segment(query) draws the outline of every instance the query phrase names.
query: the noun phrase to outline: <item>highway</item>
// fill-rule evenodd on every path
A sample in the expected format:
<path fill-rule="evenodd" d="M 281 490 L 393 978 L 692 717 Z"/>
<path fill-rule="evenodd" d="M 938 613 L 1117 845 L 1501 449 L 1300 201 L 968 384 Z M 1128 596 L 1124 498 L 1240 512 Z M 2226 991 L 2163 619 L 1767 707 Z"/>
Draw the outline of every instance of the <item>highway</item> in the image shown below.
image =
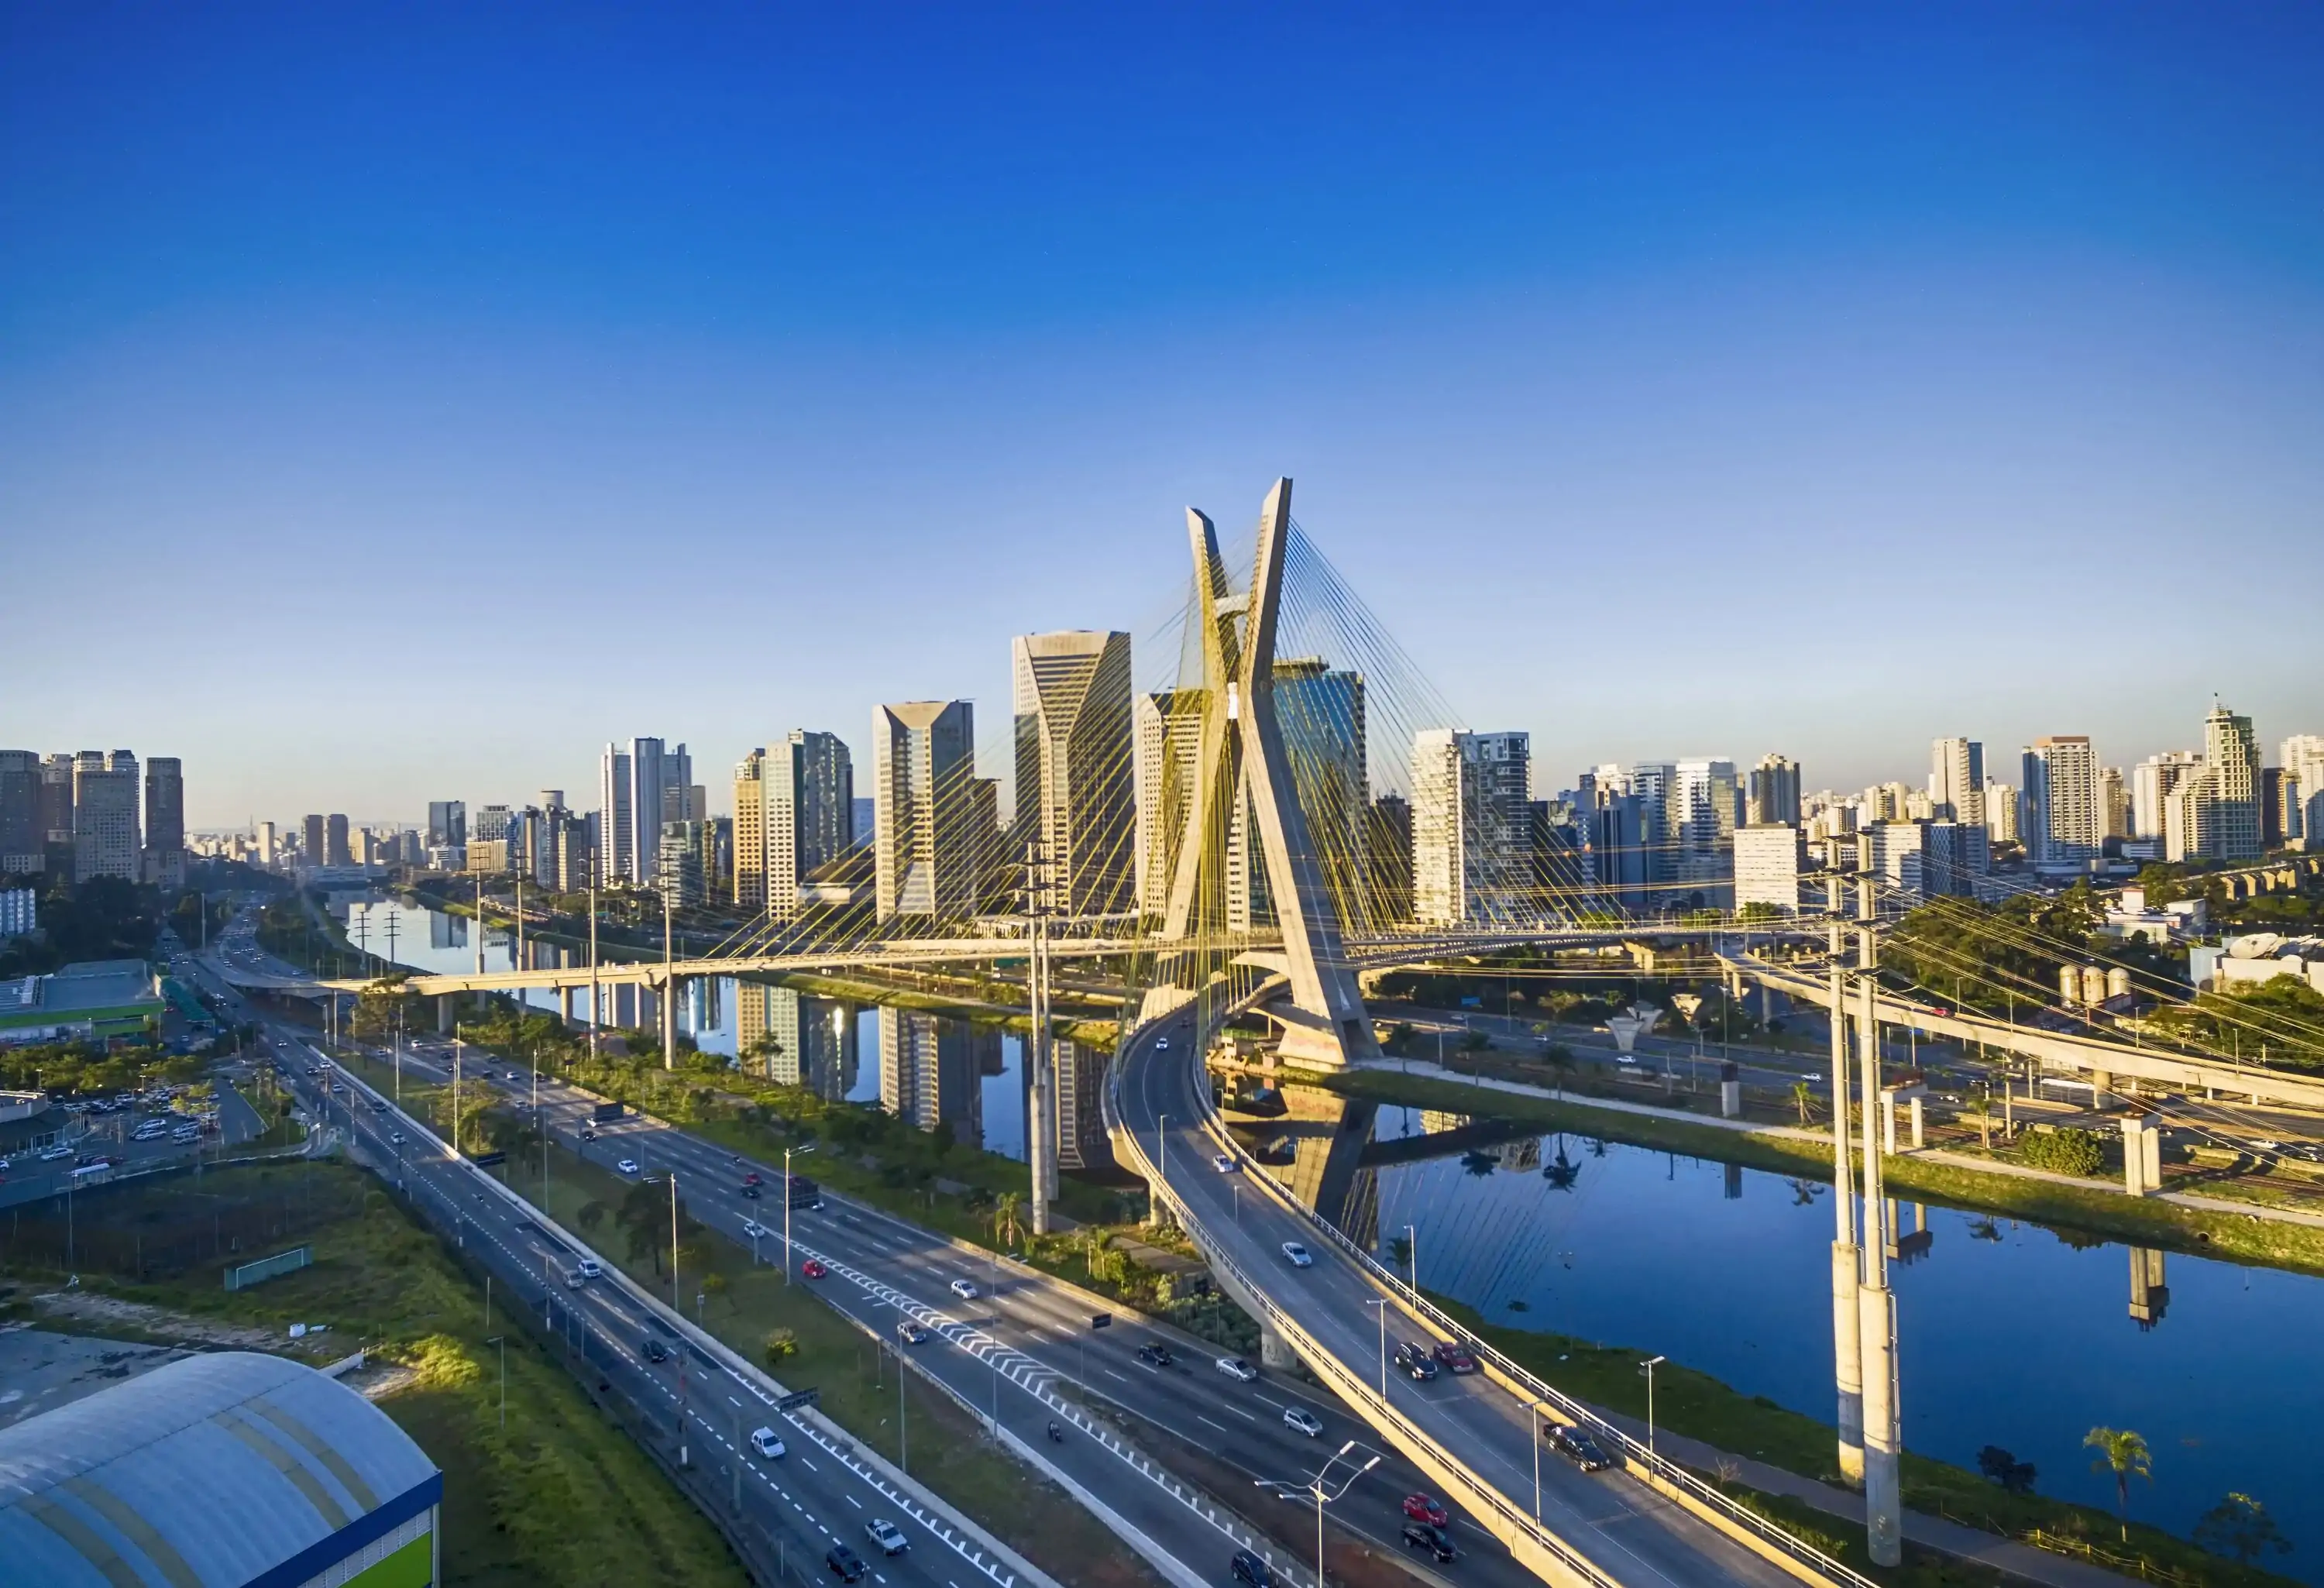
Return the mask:
<path fill-rule="evenodd" d="M 1202 1242 L 1251 1277 L 1340 1362 L 1363 1380 L 1385 1383 L 1387 1401 L 1427 1436 L 1457 1456 L 1519 1511 L 1532 1516 L 1607 1577 L 1627 1585 L 1738 1583 L 1775 1587 L 1795 1579 L 1678 1506 L 1618 1473 L 1583 1473 L 1536 1442 L 1526 1404 L 1481 1374 L 1418 1382 L 1379 1371 L 1379 1326 L 1375 1304 L 1384 1293 L 1365 1272 L 1296 1216 L 1267 1196 L 1231 1192 L 1240 1174 L 1213 1168 L 1219 1144 L 1200 1127 L 1211 1106 L 1194 1012 L 1190 1006 L 1138 1032 L 1119 1058 L 1121 1122 L 1161 1166 L 1172 1193 L 1199 1226 Z M 1285 1242 L 1301 1242 L 1312 1255 L 1313 1267 L 1296 1268 L 1279 1250 Z"/>
<path fill-rule="evenodd" d="M 442 1155 L 442 1149 L 388 1106 L 374 1107 L 360 1083 L 350 1081 L 344 1098 L 324 1092 L 331 1069 L 318 1078 L 305 1071 L 328 1062 L 296 1030 L 228 993 L 239 1017 L 259 1021 L 268 1048 L 310 1113 L 346 1131 L 351 1148 L 385 1177 L 401 1182 L 419 1208 L 493 1273 L 500 1299 L 526 1307 L 583 1353 L 597 1373 L 639 1405 L 665 1410 L 675 1430 L 685 1417 L 692 1458 L 730 1472 L 737 1460 L 737 1438 L 763 1425 L 778 1428 L 789 1450 L 780 1460 L 742 1455 L 743 1516 L 769 1540 L 779 1539 L 809 1576 L 833 1542 L 844 1542 L 869 1563 L 877 1588 L 1011 1588 L 1019 1580 L 1009 1565 L 918 1504 L 804 1418 L 775 1413 L 754 1384 L 683 1343 L 678 1331 L 611 1278 L 569 1288 L 559 1279 L 583 1253 L 530 1218 L 526 1208 L 488 1188 L 482 1170 Z M 904 1554 L 883 1557 L 864 1531 L 874 1518 L 894 1521 L 910 1540 Z M 669 1360 L 650 1362 L 644 1344 L 652 1338 Z"/>

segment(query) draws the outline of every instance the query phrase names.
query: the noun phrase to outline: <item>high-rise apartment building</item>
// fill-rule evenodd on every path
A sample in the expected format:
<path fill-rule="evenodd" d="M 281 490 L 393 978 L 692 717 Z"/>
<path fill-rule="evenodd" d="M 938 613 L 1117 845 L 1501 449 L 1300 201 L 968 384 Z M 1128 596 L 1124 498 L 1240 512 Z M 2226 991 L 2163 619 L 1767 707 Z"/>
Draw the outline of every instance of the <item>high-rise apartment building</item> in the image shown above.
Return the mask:
<path fill-rule="evenodd" d="M 309 866 L 325 863 L 326 849 L 325 818 L 322 815 L 309 813 L 303 817 L 301 826 L 300 864 Z"/>
<path fill-rule="evenodd" d="M 1678 772 L 1675 762 L 1604 763 L 1591 773 L 1600 807 L 1615 795 L 1636 799 L 1637 849 L 1643 862 L 1643 888 L 1656 889 L 1671 881 L 1675 870 L 1672 831 L 1675 819 L 1669 808 L 1669 796 Z"/>
<path fill-rule="evenodd" d="M 2262 852 L 2259 805 L 2260 758 L 2251 717 L 2234 714 L 2217 703 L 2206 719 L 2204 797 L 2208 809 L 2203 851 L 2209 858 L 2230 862 L 2257 859 Z"/>
<path fill-rule="evenodd" d="M 595 845 L 601 882 L 609 887 L 632 881 L 636 873 L 635 838 L 632 803 L 632 762 L 631 754 L 608 742 L 601 754 L 599 803 L 596 817 Z"/>
<path fill-rule="evenodd" d="M 1733 849 L 1735 907 L 1740 911 L 1757 905 L 1795 915 L 1800 908 L 1800 877 L 1806 862 L 1804 834 L 1796 824 L 1749 824 L 1734 833 Z"/>
<path fill-rule="evenodd" d="M 135 882 L 141 875 L 140 787 L 137 761 L 131 752 L 115 750 L 108 754 L 83 751 L 75 756 L 73 786 L 74 878 L 77 882 L 106 876 Z"/>
<path fill-rule="evenodd" d="M 46 755 L 41 766 L 40 817 L 47 870 L 69 873 L 74 869 L 75 827 L 74 794 L 77 758 L 69 753 L 58 752 Z"/>
<path fill-rule="evenodd" d="M 657 863 L 654 869 L 655 889 L 673 909 L 700 906 L 707 898 L 708 881 L 716 872 L 716 830 L 710 822 L 674 821 L 664 824 L 657 843 Z"/>
<path fill-rule="evenodd" d="M 333 813 L 327 817 L 325 833 L 325 855 L 323 863 L 334 866 L 346 866 L 353 863 L 349 845 L 348 817 L 343 813 Z"/>
<path fill-rule="evenodd" d="M 183 887 L 185 880 L 186 848 L 181 760 L 175 757 L 152 757 L 146 763 L 143 868 L 145 880 L 166 888 Z"/>
<path fill-rule="evenodd" d="M 2102 815 L 2103 836 L 2116 839 L 2131 836 L 2131 799 L 2125 774 L 2121 768 L 2105 767 L 2099 770 L 2099 800 Z"/>
<path fill-rule="evenodd" d="M 2081 868 L 2101 854 L 2105 834 L 2097 758 L 2088 735 L 2053 735 L 2039 739 L 2023 753 L 2024 805 L 2023 838 L 2034 864 L 2059 868 Z"/>
<path fill-rule="evenodd" d="M 899 915 L 948 916 L 970 913 L 982 906 L 986 870 L 996 857 L 984 851 L 982 829 L 993 822 L 991 785 L 975 776 L 973 703 L 956 700 L 898 703 L 876 707 L 873 717 L 875 909 L 881 921 Z"/>
<path fill-rule="evenodd" d="M 1618 784 L 1603 779 L 1592 780 L 1592 803 L 1586 810 L 1591 874 L 1598 891 L 1609 902 L 1635 913 L 1652 909 L 1652 872 L 1654 857 L 1646 840 L 1648 817 L 1646 799 L 1638 795 L 1621 791 Z"/>
<path fill-rule="evenodd" d="M 1176 847 L 1183 835 L 1189 796 L 1194 777 L 1204 692 L 1197 688 L 1139 694 L 1133 702 L 1135 843 L 1138 908 L 1145 916 L 1159 918 L 1167 912 Z"/>
<path fill-rule="evenodd" d="M 1437 728 L 1416 733 L 1412 755 L 1413 794 L 1414 919 L 1425 925 L 1511 919 L 1525 910 L 1529 876 L 1529 736 L 1524 733 L 1475 734 Z"/>
<path fill-rule="evenodd" d="M 1986 780 L 1982 743 L 1960 736 L 1933 740 L 1929 792 L 1932 817 L 1980 826 L 1987 821 L 1984 795 Z"/>
<path fill-rule="evenodd" d="M 41 817 L 42 792 L 40 756 L 32 751 L 0 750 L 0 875 L 38 872 L 46 867 Z"/>
<path fill-rule="evenodd" d="M 1011 644 L 1016 842 L 1019 846 L 1039 843 L 1055 907 L 1076 915 L 1120 915 L 1134 909 L 1136 879 L 1135 766 L 1130 635 L 1117 632 L 1071 631 L 1015 637 Z"/>
<path fill-rule="evenodd" d="M 1772 753 L 1762 757 L 1749 775 L 1747 817 L 1748 825 L 1799 825 L 1801 821 L 1801 770 L 1798 762 L 1782 755 Z"/>
<path fill-rule="evenodd" d="M 733 896 L 737 903 L 763 909 L 773 920 L 795 919 L 801 907 L 806 882 L 816 869 L 838 859 L 849 847 L 853 795 L 852 757 L 845 743 L 835 734 L 798 729 L 771 746 L 753 750 L 737 768 L 734 787 L 736 812 L 733 830 Z"/>
<path fill-rule="evenodd" d="M 430 801 L 428 808 L 428 845 L 431 847 L 463 846 L 467 841 L 466 802 L 459 800 Z"/>
<path fill-rule="evenodd" d="M 2303 734 L 2286 737 L 2280 745 L 2284 840 L 2310 849 L 2324 848 L 2324 735 Z"/>
<path fill-rule="evenodd" d="M 1413 919 L 1414 857 L 1412 806 L 1404 797 L 1389 791 L 1372 800 L 1364 848 L 1365 865 L 1371 881 L 1367 895 L 1374 911 L 1371 924 L 1379 930 Z"/>
<path fill-rule="evenodd" d="M 1723 758 L 1705 758 L 1677 762 L 1665 802 L 1671 845 L 1669 879 L 1686 900 L 1713 907 L 1724 904 L 1731 878 L 1733 835 L 1741 812 L 1735 763 Z"/>
<path fill-rule="evenodd" d="M 2201 755 L 2190 750 L 2159 752 L 2130 769 L 2128 781 L 2131 809 L 2131 836 L 2158 838 L 2165 836 L 2166 803 L 2186 780 L 2201 777 L 2204 766 Z"/>

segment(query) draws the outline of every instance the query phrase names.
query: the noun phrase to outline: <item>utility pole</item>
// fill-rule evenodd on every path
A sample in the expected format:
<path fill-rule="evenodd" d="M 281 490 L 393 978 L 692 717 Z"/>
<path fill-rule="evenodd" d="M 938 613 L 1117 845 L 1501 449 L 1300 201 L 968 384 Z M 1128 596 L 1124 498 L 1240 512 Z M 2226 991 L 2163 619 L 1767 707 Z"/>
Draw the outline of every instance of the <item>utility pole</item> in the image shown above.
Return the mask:
<path fill-rule="evenodd" d="M 588 1048 L 590 1060 L 594 1067 L 598 1057 L 598 1026 L 602 1006 L 598 952 L 598 922 L 597 882 L 594 874 L 590 882 L 589 961 L 591 998 L 588 1020 Z"/>
<path fill-rule="evenodd" d="M 1842 968 L 1841 882 L 1835 877 L 1828 884 L 1831 918 L 1828 926 L 1831 1070 L 1834 1141 L 1835 1238 L 1831 1253 L 1836 1387 L 1838 1399 L 1838 1460 L 1840 1477 L 1850 1487 L 1861 1488 L 1864 1481 L 1862 1370 L 1859 1285 L 1861 1256 L 1857 1241 L 1849 1136 L 1850 1094 L 1844 973 Z"/>
<path fill-rule="evenodd" d="M 672 933 L 672 903 L 666 886 L 663 891 L 665 929 L 665 973 L 662 988 L 662 1020 L 665 1071 L 673 1071 L 675 1067 L 675 1037 L 676 1020 L 673 937 Z"/>
<path fill-rule="evenodd" d="M 1875 1122 L 1881 1089 L 1881 1063 L 1877 1008 L 1877 941 L 1872 928 L 1868 878 L 1859 910 L 1859 1034 L 1860 1091 L 1864 1103 L 1864 1195 L 1863 1282 L 1859 1289 L 1861 1343 L 1864 1360 L 1863 1409 L 1868 1551 L 1874 1565 L 1892 1567 L 1901 1564 L 1901 1511 L 1895 1298 L 1886 1285 L 1886 1213 L 1882 1193 L 1880 1135 Z"/>
<path fill-rule="evenodd" d="M 1036 1236 L 1049 1233 L 1051 1205 L 1056 1196 L 1057 1127 L 1054 1076 L 1049 1031 L 1049 969 L 1047 947 L 1047 919 L 1050 903 L 1048 866 L 1038 840 L 1028 844 L 1025 858 L 1025 907 L 1028 918 L 1030 1032 L 1026 1051 L 1028 1087 L 1028 1158 L 1030 1173 L 1030 1223 Z"/>

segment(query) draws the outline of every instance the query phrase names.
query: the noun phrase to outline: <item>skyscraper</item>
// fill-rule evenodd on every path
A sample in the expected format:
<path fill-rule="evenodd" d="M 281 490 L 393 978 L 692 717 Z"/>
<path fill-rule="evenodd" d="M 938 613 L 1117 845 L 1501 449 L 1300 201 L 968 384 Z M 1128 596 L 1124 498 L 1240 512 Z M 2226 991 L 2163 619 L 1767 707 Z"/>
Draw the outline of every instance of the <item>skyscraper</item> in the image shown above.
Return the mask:
<path fill-rule="evenodd" d="M 300 864 L 307 866 L 325 864 L 326 848 L 325 819 L 322 815 L 309 813 L 302 819 Z"/>
<path fill-rule="evenodd" d="M 653 885 L 659 858 L 660 828 L 666 818 L 666 757 L 663 741 L 658 738 L 632 738 L 627 757 L 630 771 L 628 866 L 621 880 L 641 889 Z"/>
<path fill-rule="evenodd" d="M 1056 904 L 1072 914 L 1119 914 L 1133 909 L 1136 877 L 1135 784 L 1130 637 L 1127 633 L 1073 631 L 1016 637 L 1011 644 L 1017 844 L 1040 843 Z"/>
<path fill-rule="evenodd" d="M 1671 848 L 1669 878 L 1690 903 L 1699 893 L 1701 904 L 1717 906 L 1725 903 L 1731 882 L 1733 836 L 1738 813 L 1736 768 L 1731 761 L 1721 758 L 1703 758 L 1676 762 L 1665 801 Z"/>
<path fill-rule="evenodd" d="M 2280 745 L 2280 762 L 2283 783 L 2283 820 L 2285 839 L 2309 849 L 2324 848 L 2324 735 L 2303 734 L 2286 737 Z"/>
<path fill-rule="evenodd" d="M 2101 854 L 2105 833 L 2097 759 L 2087 735 L 2054 735 L 2038 739 L 2022 755 L 2026 817 L 2022 836 L 2031 860 L 2037 865 L 2079 868 Z"/>
<path fill-rule="evenodd" d="M 428 808 L 428 845 L 432 847 L 464 846 L 467 840 L 466 820 L 465 802 L 460 800 L 430 801 Z"/>
<path fill-rule="evenodd" d="M 1425 925 L 1509 919 L 1523 909 L 1529 871 L 1529 739 L 1526 734 L 1473 734 L 1437 728 L 1416 734 L 1412 759 L 1413 793 L 1414 919 Z"/>
<path fill-rule="evenodd" d="M 833 734 L 797 730 L 770 748 L 756 749 L 736 768 L 733 891 L 736 902 L 762 909 L 775 920 L 795 919 L 802 904 L 802 884 L 816 869 L 839 858 L 848 849 L 853 799 L 852 757 L 844 743 Z"/>
<path fill-rule="evenodd" d="M 1933 740 L 1929 792 L 1933 817 L 1981 826 L 1987 820 L 1984 795 L 1986 778 L 1982 743 L 1960 737 Z"/>
<path fill-rule="evenodd" d="M 979 853 L 979 828 L 991 819 L 985 808 L 991 795 L 989 786 L 980 795 L 974 772 L 973 706 L 968 700 L 899 703 L 876 707 L 873 717 L 875 895 L 877 918 L 883 921 L 899 914 L 927 916 L 968 914 L 982 904 L 983 869 L 992 858 Z"/>
<path fill-rule="evenodd" d="M 323 863 L 335 866 L 346 866 L 353 863 L 348 841 L 348 817 L 343 813 L 333 813 L 327 817 L 325 832 L 325 856 Z"/>
<path fill-rule="evenodd" d="M 145 880 L 167 888 L 182 887 L 185 881 L 186 854 L 181 761 L 174 757 L 152 757 L 146 764 L 143 870 Z"/>
<path fill-rule="evenodd" d="M 1185 689 L 1139 695 L 1132 704 L 1135 753 L 1133 799 L 1135 808 L 1137 895 L 1141 914 L 1159 918 L 1167 912 L 1176 845 L 1184 831 L 1187 799 L 1196 771 L 1204 691 Z"/>
<path fill-rule="evenodd" d="M 602 752 L 596 841 L 600 881 L 608 887 L 633 880 L 635 873 L 635 860 L 632 795 L 632 757 L 610 742 Z"/>
<path fill-rule="evenodd" d="M 77 758 L 69 753 L 55 752 L 44 757 L 41 768 L 39 819 L 46 869 L 65 872 L 74 870 L 75 837 L 74 789 Z"/>
<path fill-rule="evenodd" d="M 73 787 L 74 879 L 78 882 L 106 876 L 134 882 L 141 875 L 140 791 L 137 762 L 132 752 L 116 750 L 107 754 L 83 751 L 75 756 Z"/>
<path fill-rule="evenodd" d="M 0 874 L 34 872 L 44 869 L 45 859 L 41 822 L 41 771 L 38 752 L 18 750 L 0 750 Z"/>
<path fill-rule="evenodd" d="M 2251 717 L 2232 714 L 2224 705 L 2216 704 L 2205 721 L 2205 801 L 2207 811 L 2204 853 L 2210 858 L 2230 862 L 2255 859 L 2262 854 L 2259 807 L 2260 759 Z"/>
<path fill-rule="evenodd" d="M 2135 837 L 2158 838 L 2165 836 L 2167 802 L 2185 779 L 2201 776 L 2204 763 L 2201 755 L 2190 750 L 2160 752 L 2131 768 L 2128 780 L 2131 811 L 2131 832 Z"/>
<path fill-rule="evenodd" d="M 1748 804 L 1748 825 L 1799 825 L 1801 820 L 1801 789 L 1799 763 L 1783 755 L 1773 753 L 1763 756 L 1749 775 L 1749 795 Z"/>

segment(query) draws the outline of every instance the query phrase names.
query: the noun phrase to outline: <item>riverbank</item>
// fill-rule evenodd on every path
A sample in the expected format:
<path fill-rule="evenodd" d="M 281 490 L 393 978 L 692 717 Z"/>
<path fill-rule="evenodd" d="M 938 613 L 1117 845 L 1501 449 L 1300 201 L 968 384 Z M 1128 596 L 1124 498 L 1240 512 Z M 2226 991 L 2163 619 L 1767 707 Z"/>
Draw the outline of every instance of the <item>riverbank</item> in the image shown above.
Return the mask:
<path fill-rule="evenodd" d="M 1029 1011 L 1019 1004 L 1005 1004 L 954 993 L 933 992 L 880 979 L 806 972 L 752 973 L 737 980 L 763 983 L 803 993 L 845 1002 L 898 1008 L 967 1020 L 977 1024 L 1029 1036 L 1033 1028 Z M 1056 1035 L 1110 1053 L 1119 1041 L 1119 1022 L 1102 1018 L 1059 1019 L 1053 1023 Z"/>
<path fill-rule="evenodd" d="M 2078 1184 L 2058 1176 L 2012 1172 L 2015 1166 L 1968 1167 L 1969 1159 L 1904 1154 L 1883 1159 L 1883 1175 L 1890 1195 L 2066 1228 L 2141 1246 L 2324 1275 L 2324 1228 L 2273 1215 L 2277 1210 L 2230 1211 L 2166 1199 L 2132 1197 L 2097 1183 Z M 1805 1130 L 1716 1121 L 1636 1104 L 1556 1098 L 1545 1089 L 1495 1080 L 1468 1081 L 1420 1073 L 1435 1067 L 1416 1066 L 1409 1071 L 1368 1068 L 1314 1077 L 1314 1085 L 1343 1096 L 1522 1123 L 1790 1175 L 1830 1179 L 1833 1159 L 1828 1135 Z"/>

